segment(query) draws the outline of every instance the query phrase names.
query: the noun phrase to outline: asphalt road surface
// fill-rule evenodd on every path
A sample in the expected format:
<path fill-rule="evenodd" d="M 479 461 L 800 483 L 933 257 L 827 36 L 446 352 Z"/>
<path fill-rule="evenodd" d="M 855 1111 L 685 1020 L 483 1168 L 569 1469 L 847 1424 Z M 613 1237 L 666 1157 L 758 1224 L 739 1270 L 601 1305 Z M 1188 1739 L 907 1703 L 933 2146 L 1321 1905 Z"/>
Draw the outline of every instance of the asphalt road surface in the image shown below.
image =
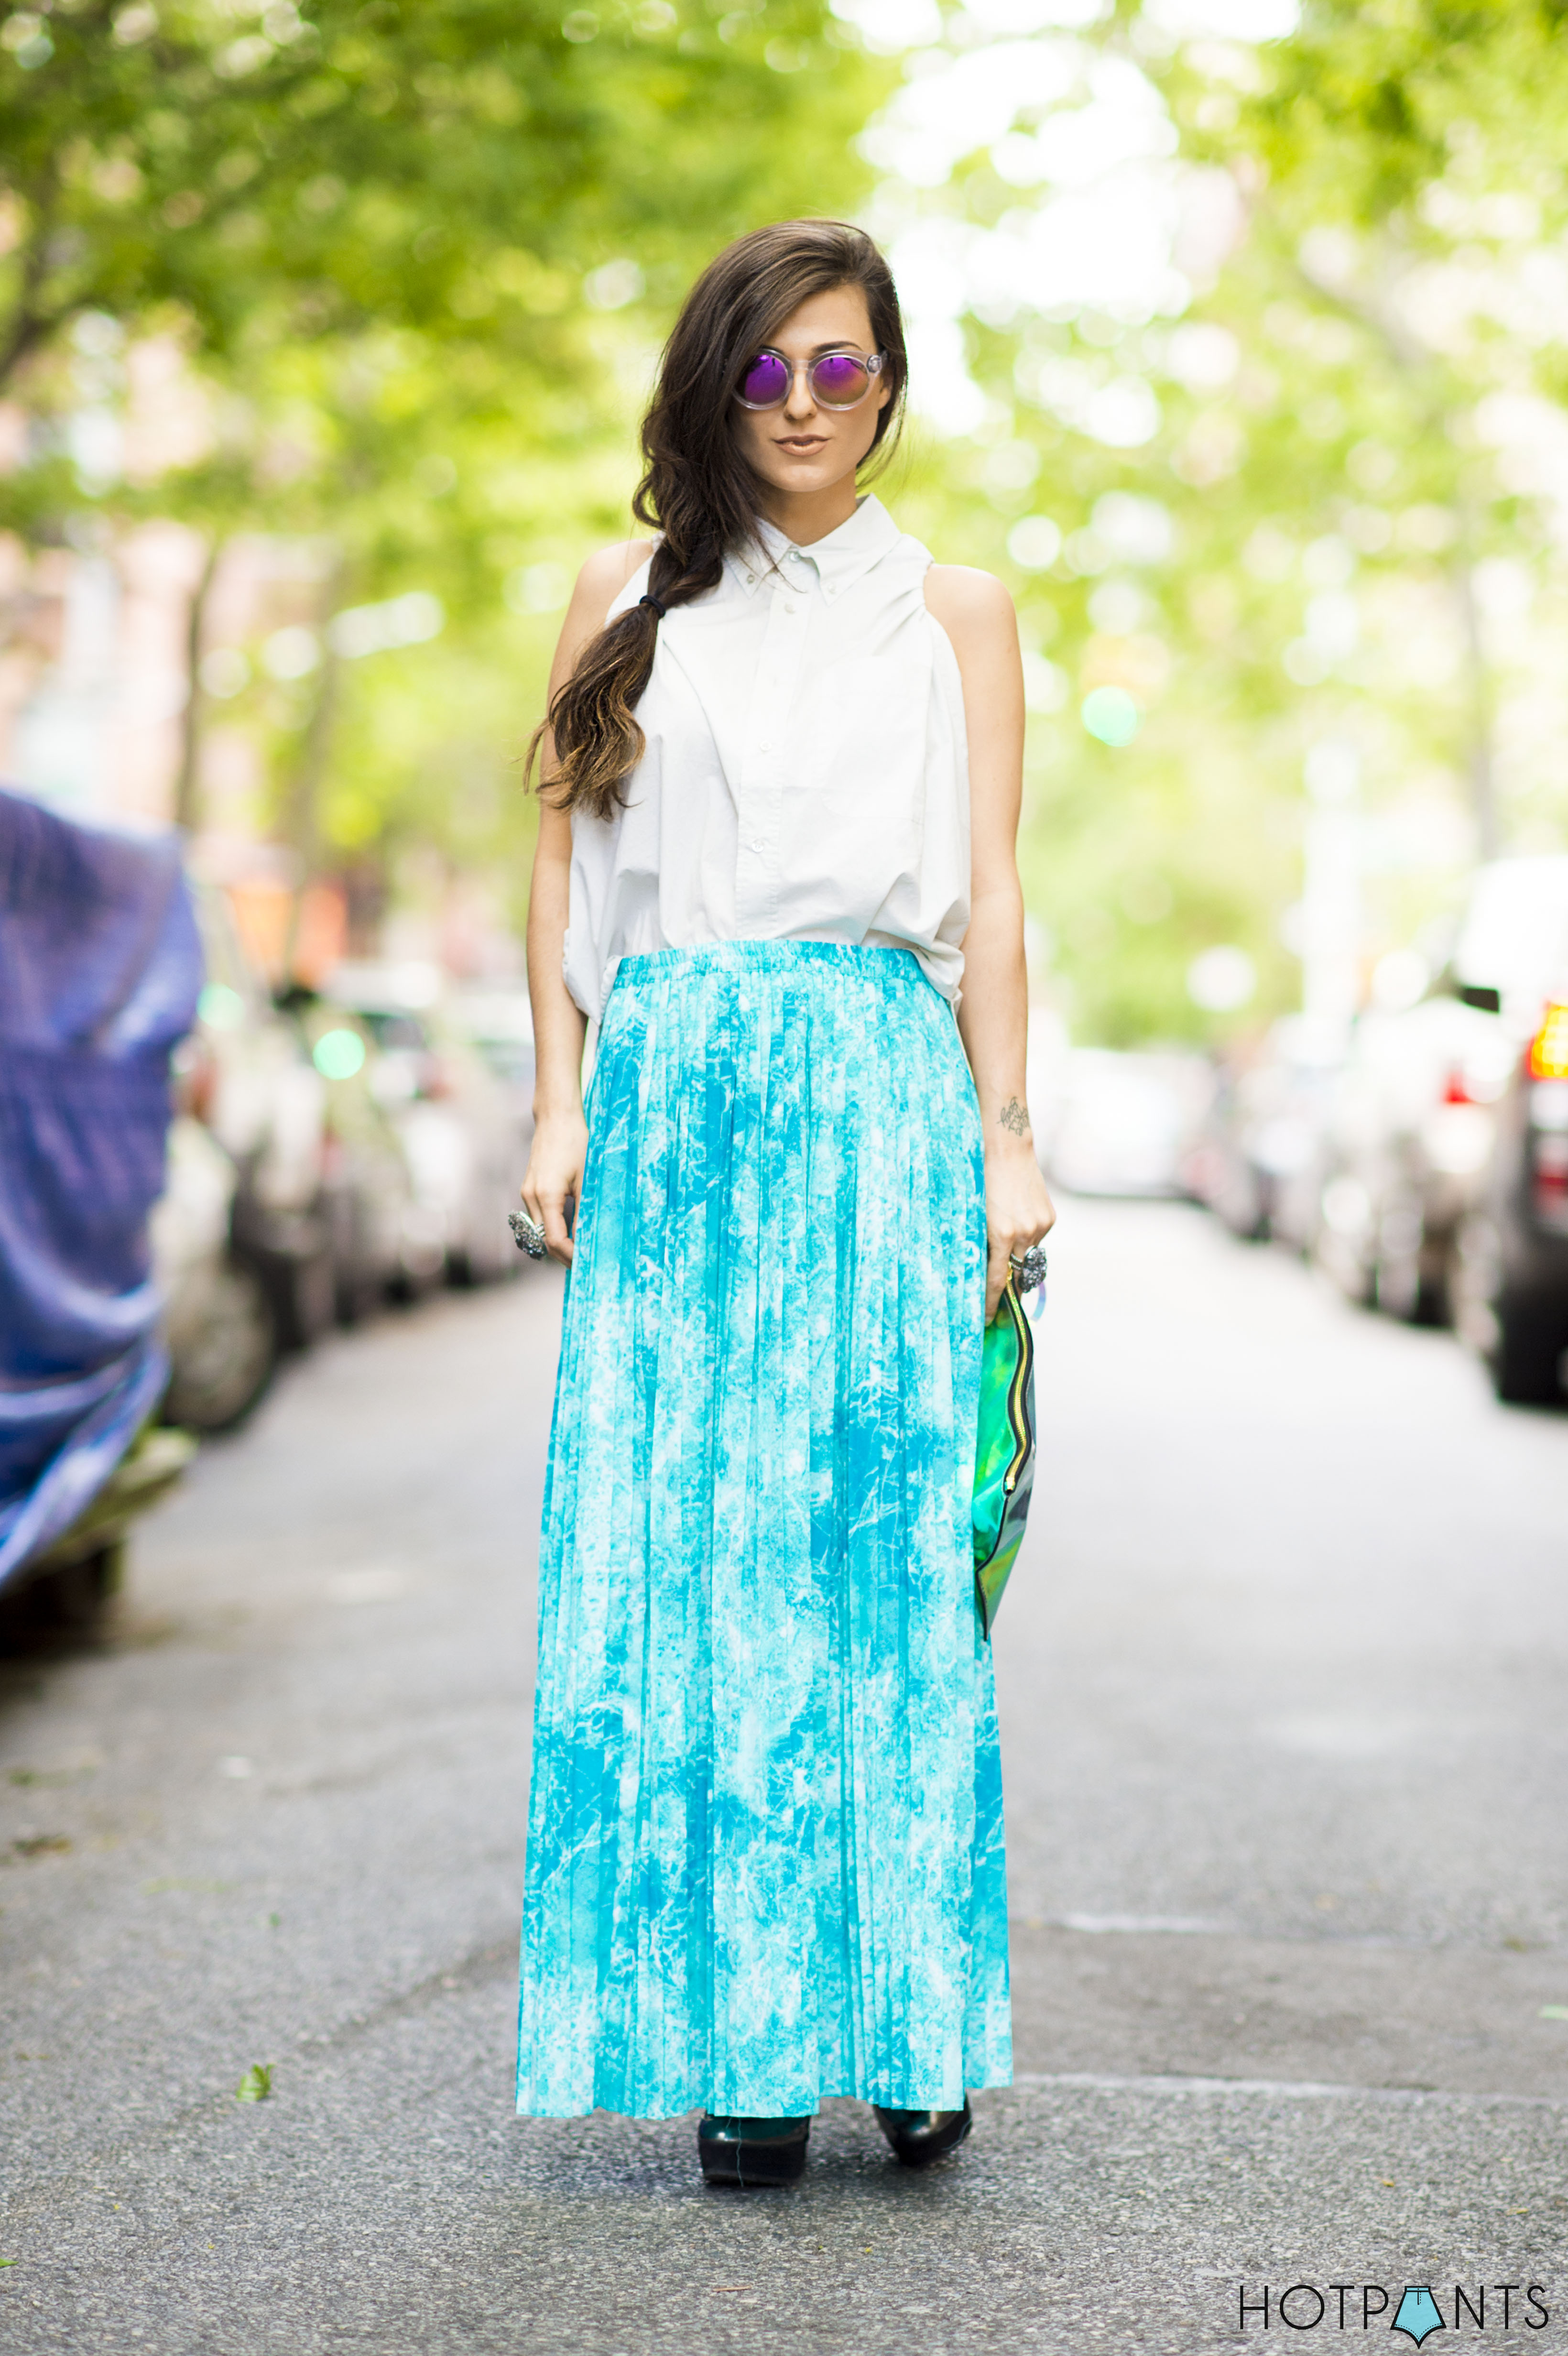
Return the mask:
<path fill-rule="evenodd" d="M 1454 1343 L 1357 1315 L 1282 1258 L 1241 1248 L 1184 1207 L 1068 1205 L 1055 1245 L 1041 1387 L 1045 1444 L 1033 1527 L 997 1633 L 1008 1770 L 1018 2083 L 979 2098 L 971 2146 L 928 2178 L 899 2171 L 859 2104 L 827 2105 L 802 2189 L 748 2196 L 701 2188 L 689 2122 L 517 2122 L 510 2109 L 517 1921 L 522 1869 L 534 1545 L 560 1301 L 554 1272 L 385 1320 L 294 1368 L 245 1433 L 207 1449 L 183 1491 L 139 1538 L 128 1590 L 98 1642 L 0 1662 L 1 2344 L 118 2356 L 315 2356 L 315 2351 L 874 2351 L 1383 2347 L 1406 2286 L 1430 2286 L 1448 2347 L 1568 2348 L 1568 1417 L 1499 1409 Z M 235 2099 L 254 2063 L 272 2070 L 267 2100 Z"/>

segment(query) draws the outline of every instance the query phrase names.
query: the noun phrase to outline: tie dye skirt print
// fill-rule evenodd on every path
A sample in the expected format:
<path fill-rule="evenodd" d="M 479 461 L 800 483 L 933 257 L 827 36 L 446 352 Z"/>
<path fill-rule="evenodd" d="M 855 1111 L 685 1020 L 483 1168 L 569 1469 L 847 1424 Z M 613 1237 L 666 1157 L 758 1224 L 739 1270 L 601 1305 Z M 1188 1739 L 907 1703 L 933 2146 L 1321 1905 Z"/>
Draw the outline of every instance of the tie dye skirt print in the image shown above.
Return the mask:
<path fill-rule="evenodd" d="M 763 940 L 624 958 L 607 1003 L 590 1098 L 590 1147 L 567 1296 L 541 1542 L 539 1660 L 523 1942 L 517 2108 L 528 2114 L 806 2115 L 835 2094 L 906 2108 L 949 2108 L 1011 2074 L 1002 1800 L 991 1660 L 975 1611 L 970 1518 L 985 1273 L 982 1145 L 975 1095 L 950 1009 L 907 951 Z"/>

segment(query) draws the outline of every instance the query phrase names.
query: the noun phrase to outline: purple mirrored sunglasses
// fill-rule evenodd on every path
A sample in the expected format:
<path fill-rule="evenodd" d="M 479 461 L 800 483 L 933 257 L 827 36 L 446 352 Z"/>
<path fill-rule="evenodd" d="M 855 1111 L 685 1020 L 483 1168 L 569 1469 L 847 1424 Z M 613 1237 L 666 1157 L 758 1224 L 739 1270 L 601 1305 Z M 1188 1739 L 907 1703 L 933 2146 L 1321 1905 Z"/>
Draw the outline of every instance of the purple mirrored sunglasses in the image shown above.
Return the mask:
<path fill-rule="evenodd" d="M 886 364 L 886 354 L 879 353 L 865 358 L 850 350 L 827 353 L 812 362 L 805 371 L 813 398 L 819 406 L 833 410 L 851 410 L 867 398 Z M 749 410 L 763 411 L 783 406 L 789 395 L 795 375 L 788 361 L 778 352 L 765 348 L 750 359 L 742 371 L 734 398 Z"/>

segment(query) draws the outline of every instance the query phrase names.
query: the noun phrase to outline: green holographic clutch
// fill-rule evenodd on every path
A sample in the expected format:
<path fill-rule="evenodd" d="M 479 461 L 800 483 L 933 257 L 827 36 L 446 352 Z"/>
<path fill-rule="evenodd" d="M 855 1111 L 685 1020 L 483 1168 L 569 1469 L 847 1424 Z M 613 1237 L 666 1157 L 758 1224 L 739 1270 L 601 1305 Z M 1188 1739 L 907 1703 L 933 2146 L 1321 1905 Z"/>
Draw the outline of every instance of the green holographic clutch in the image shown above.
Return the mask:
<path fill-rule="evenodd" d="M 977 1610 L 987 1640 L 1023 1537 L 1033 1480 L 1035 1451 L 1034 1347 L 1031 1329 L 1013 1278 L 1009 1275 L 995 1320 L 985 1329 L 973 1509 L 975 1577 Z"/>

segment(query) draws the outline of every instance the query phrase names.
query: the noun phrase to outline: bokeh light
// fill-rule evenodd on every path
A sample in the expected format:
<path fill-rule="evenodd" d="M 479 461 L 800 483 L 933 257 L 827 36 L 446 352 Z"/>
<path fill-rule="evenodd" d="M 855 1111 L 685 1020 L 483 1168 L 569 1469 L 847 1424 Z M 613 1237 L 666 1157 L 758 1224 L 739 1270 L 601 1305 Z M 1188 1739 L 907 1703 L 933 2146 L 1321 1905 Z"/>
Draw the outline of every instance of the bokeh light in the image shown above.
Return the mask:
<path fill-rule="evenodd" d="M 313 1063 L 324 1077 L 335 1081 L 346 1080 L 356 1076 L 365 1066 L 367 1052 L 365 1043 L 357 1032 L 345 1027 L 336 1027 L 325 1032 L 315 1042 L 313 1051 Z"/>

